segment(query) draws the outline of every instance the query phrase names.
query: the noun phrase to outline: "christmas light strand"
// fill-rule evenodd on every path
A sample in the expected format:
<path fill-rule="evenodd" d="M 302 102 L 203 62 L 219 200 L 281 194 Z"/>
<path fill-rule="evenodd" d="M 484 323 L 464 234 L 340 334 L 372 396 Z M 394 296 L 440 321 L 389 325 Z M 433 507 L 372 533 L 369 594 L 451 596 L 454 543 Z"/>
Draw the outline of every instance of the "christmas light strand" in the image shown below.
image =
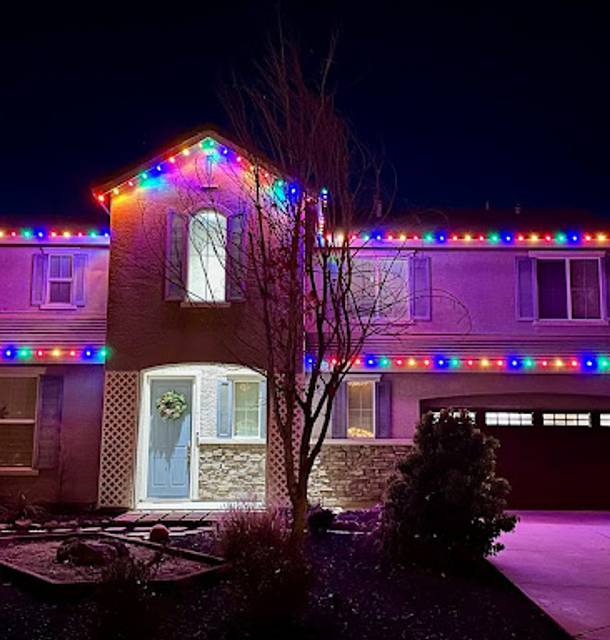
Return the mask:
<path fill-rule="evenodd" d="M 76 348 L 62 347 L 50 347 L 37 348 L 28 346 L 11 344 L 3 346 L 0 350 L 0 354 L 3 361 L 22 363 L 34 363 L 40 361 L 57 361 L 57 360 L 96 364 L 105 362 L 109 354 L 108 347 L 80 347 Z"/>
<path fill-rule="evenodd" d="M 111 236 L 108 230 L 91 229 L 87 231 L 74 231 L 63 228 L 58 229 L 54 228 L 48 229 L 36 227 L 24 227 L 24 228 L 8 230 L 4 229 L 0 229 L 0 240 L 8 241 L 15 240 L 45 241 L 54 240 L 58 241 L 70 239 L 89 239 L 93 240 L 102 239 L 107 239 Z"/>
<path fill-rule="evenodd" d="M 610 373 L 610 357 L 606 355 L 593 354 L 568 357 L 563 356 L 533 357 L 510 355 L 495 357 L 473 357 L 469 358 L 441 355 L 426 356 L 428 357 L 365 355 L 354 358 L 351 363 L 352 370 L 387 369 L 413 371 L 446 371 L 461 372 L 465 371 L 490 372 L 551 373 Z M 341 363 L 338 359 L 332 357 L 322 361 L 322 370 L 329 370 Z M 317 360 L 308 355 L 305 359 L 305 368 L 311 370 Z"/>

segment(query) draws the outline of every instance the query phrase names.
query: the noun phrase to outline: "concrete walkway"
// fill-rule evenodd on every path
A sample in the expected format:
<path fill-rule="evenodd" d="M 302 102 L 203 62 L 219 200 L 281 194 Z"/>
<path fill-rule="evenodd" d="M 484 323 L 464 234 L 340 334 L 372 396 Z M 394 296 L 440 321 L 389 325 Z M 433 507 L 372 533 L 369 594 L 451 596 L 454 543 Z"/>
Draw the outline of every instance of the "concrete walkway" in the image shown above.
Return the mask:
<path fill-rule="evenodd" d="M 530 512 L 519 513 L 521 519 L 515 531 L 501 538 L 507 548 L 491 561 L 500 571 L 569 633 L 578 639 L 595 640 L 610 640 L 610 512 Z"/>

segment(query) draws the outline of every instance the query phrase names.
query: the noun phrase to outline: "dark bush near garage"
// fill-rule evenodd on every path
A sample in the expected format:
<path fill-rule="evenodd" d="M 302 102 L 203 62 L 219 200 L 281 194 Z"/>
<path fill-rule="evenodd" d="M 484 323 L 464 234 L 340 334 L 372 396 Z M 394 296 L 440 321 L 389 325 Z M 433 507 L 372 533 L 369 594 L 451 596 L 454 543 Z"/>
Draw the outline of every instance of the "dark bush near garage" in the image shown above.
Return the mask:
<path fill-rule="evenodd" d="M 506 480 L 495 475 L 497 440 L 481 432 L 465 412 L 442 411 L 437 419 L 430 413 L 425 415 L 416 430 L 413 450 L 398 464 L 398 474 L 390 484 L 382 518 L 382 540 L 385 551 L 396 560 L 432 566 L 461 567 L 498 552 L 503 548 L 496 540 L 500 533 L 513 530 L 517 519 L 505 512 L 510 486 Z"/>

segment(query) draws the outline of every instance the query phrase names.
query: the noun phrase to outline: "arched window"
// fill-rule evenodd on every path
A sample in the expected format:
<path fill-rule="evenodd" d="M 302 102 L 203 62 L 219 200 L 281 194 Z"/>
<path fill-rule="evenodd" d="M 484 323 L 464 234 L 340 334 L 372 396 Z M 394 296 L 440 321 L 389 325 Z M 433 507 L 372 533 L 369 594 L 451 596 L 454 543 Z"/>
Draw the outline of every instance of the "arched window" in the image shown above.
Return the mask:
<path fill-rule="evenodd" d="M 189 231 L 188 254 L 188 296 L 191 301 L 216 302 L 224 302 L 226 298 L 226 276 L 225 271 L 227 259 L 227 218 L 214 210 L 205 210 L 191 217 Z"/>

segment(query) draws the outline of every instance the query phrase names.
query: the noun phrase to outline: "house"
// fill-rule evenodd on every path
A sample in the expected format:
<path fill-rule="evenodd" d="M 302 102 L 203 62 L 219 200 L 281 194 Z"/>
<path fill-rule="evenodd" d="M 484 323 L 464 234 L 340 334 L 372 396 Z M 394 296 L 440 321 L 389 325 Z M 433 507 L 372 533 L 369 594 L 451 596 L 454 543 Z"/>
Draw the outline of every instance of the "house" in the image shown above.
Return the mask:
<path fill-rule="evenodd" d="M 12 500 L 23 494 L 29 502 L 57 503 L 82 508 L 96 505 L 106 334 L 106 310 L 109 239 L 107 231 L 77 228 L 73 226 L 0 228 L 0 349 L 0 498 Z"/>
<path fill-rule="evenodd" d="M 377 287 L 388 257 L 400 267 L 396 294 L 410 300 L 392 320 L 399 333 L 376 331 L 364 345 L 338 395 L 331 430 L 311 477 L 310 498 L 328 505 L 363 505 L 380 499 L 398 458 L 411 447 L 415 424 L 423 413 L 449 406 L 469 409 L 480 426 L 500 439 L 499 470 L 512 482 L 515 507 L 610 508 L 610 467 L 606 458 L 610 439 L 610 362 L 607 273 L 609 236 L 600 222 L 580 215 L 564 220 L 555 212 L 539 220 L 504 211 L 495 219 L 488 211 L 450 217 L 452 222 L 398 220 L 375 229 L 350 230 L 369 287 Z M 265 355 L 250 348 L 259 332 L 251 294 L 231 276 L 241 268 L 239 249 L 251 219 L 248 193 L 257 167 L 250 154 L 213 130 L 205 130 L 97 188 L 95 196 L 110 216 L 112 238 L 108 296 L 108 342 L 113 352 L 106 364 L 99 489 L 99 506 L 151 508 L 212 507 L 238 500 L 270 502 L 282 497 L 281 453 L 276 446 L 268 409 Z M 265 186 L 272 193 L 280 179 L 263 166 Z M 314 335 L 305 334 L 305 364 L 315 351 Z M 379 312 L 380 327 L 389 319 Z"/>

